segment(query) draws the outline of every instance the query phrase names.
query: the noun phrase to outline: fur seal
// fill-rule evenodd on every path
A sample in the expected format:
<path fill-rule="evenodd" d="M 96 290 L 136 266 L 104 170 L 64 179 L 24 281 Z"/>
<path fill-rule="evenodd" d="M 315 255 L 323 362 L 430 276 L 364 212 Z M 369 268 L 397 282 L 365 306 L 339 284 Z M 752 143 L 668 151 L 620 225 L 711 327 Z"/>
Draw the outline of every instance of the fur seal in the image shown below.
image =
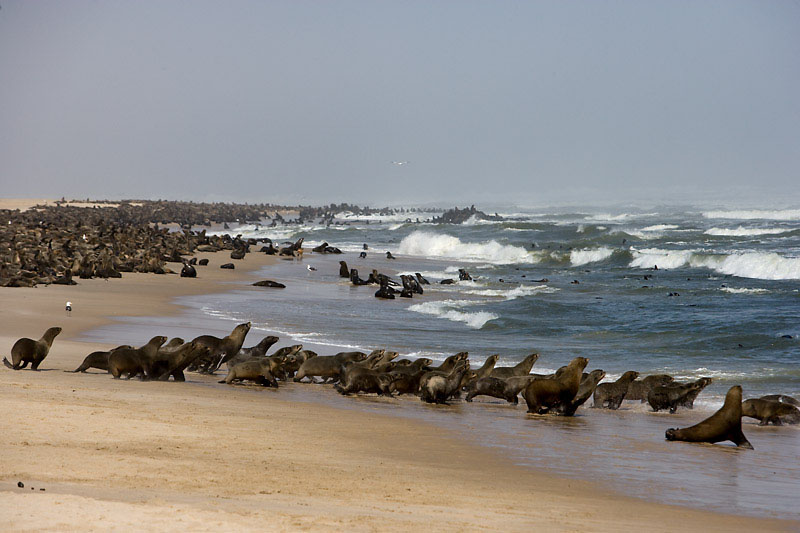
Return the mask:
<path fill-rule="evenodd" d="M 625 397 L 631 383 L 638 377 L 639 373 L 634 371 L 626 371 L 619 379 L 612 383 L 601 383 L 595 388 L 594 395 L 594 407 L 599 408 L 607 406 L 610 409 L 614 410 L 618 409 Z"/>
<path fill-rule="evenodd" d="M 576 357 L 565 367 L 560 368 L 553 377 L 533 380 L 525 390 L 524 396 L 528 406 L 528 413 L 544 414 L 552 410 L 559 411 L 560 407 L 571 403 L 575 398 L 578 392 L 582 378 L 582 373 L 589 360 L 583 357 Z"/>
<path fill-rule="evenodd" d="M 470 379 L 469 374 L 465 375 L 462 379 L 461 387 L 462 389 L 468 386 L 472 382 L 481 378 L 490 376 L 499 357 L 500 356 L 496 354 L 488 356 L 482 367 L 474 371 L 475 376 L 474 379 Z"/>
<path fill-rule="evenodd" d="M 647 399 L 647 395 L 653 387 L 660 386 L 664 386 L 668 385 L 674 381 L 673 377 L 666 374 L 661 374 L 657 375 L 651 375 L 647 376 L 641 380 L 635 380 L 629 384 L 628 390 L 625 396 L 625 400 L 640 400 L 643 404 Z"/>
<path fill-rule="evenodd" d="M 376 393 L 379 395 L 392 396 L 391 385 L 396 380 L 395 376 L 389 373 L 381 372 L 361 366 L 356 363 L 351 363 L 346 366 L 347 370 L 343 374 L 340 384 L 336 384 L 334 387 L 340 394 L 345 395 L 361 392 L 368 393 Z"/>
<path fill-rule="evenodd" d="M 227 264 L 223 264 L 219 267 L 222 269 L 235 269 L 235 265 L 232 263 L 225 263 Z"/>
<path fill-rule="evenodd" d="M 529 374 L 531 369 L 536 361 L 537 361 L 539 356 L 536 352 L 529 355 L 519 363 L 512 367 L 494 367 L 489 376 L 504 379 L 515 376 L 523 376 Z"/>
<path fill-rule="evenodd" d="M 680 406 L 685 407 L 689 409 L 693 409 L 693 404 L 695 400 L 702 390 L 707 386 L 713 382 L 712 378 L 708 377 L 702 377 L 695 381 L 701 386 L 697 389 L 692 391 L 684 397 L 684 398 L 679 404 Z"/>
<path fill-rule="evenodd" d="M 194 340 L 207 347 L 209 351 L 207 356 L 199 358 L 190 368 L 199 367 L 203 373 L 213 373 L 222 364 L 233 357 L 240 351 L 246 336 L 249 331 L 251 326 L 251 322 L 241 324 L 237 325 L 229 335 L 223 338 L 207 335 L 198 336 Z"/>
<path fill-rule="evenodd" d="M 341 352 L 332 356 L 318 356 L 308 359 L 301 364 L 293 380 L 295 382 L 300 382 L 303 378 L 307 377 L 312 383 L 316 383 L 315 376 L 323 377 L 326 381 L 329 379 L 338 379 L 343 364 L 352 361 L 362 361 L 368 357 L 362 352 Z"/>
<path fill-rule="evenodd" d="M 605 372 L 600 369 L 596 369 L 587 374 L 583 374 L 578 392 L 573 400 L 567 404 L 561 405 L 556 408 L 557 413 L 564 416 L 573 416 L 579 407 L 585 403 L 593 394 L 595 389 L 600 381 L 605 377 Z"/>
<path fill-rule="evenodd" d="M 647 400 L 654 412 L 664 409 L 669 409 L 670 414 L 674 414 L 679 406 L 685 403 L 690 396 L 695 392 L 699 393 L 706 385 L 705 380 L 702 378 L 693 382 L 681 384 L 672 384 L 662 387 L 654 387 L 648 394 Z"/>
<path fill-rule="evenodd" d="M 209 259 L 205 258 L 198 260 L 198 265 L 203 266 L 207 266 L 209 262 Z"/>
<path fill-rule="evenodd" d="M 742 402 L 742 415 L 760 420 L 760 425 L 764 426 L 769 424 L 780 425 L 784 422 L 791 424 L 796 424 L 800 423 L 800 409 L 791 405 L 777 401 L 761 399 L 750 399 Z"/>
<path fill-rule="evenodd" d="M 79 367 L 71 372 L 75 373 L 80 372 L 85 373 L 90 368 L 96 368 L 108 372 L 108 360 L 110 351 L 95 351 L 86 356 L 86 357 Z"/>
<path fill-rule="evenodd" d="M 339 275 L 342 278 L 349 278 L 350 276 L 350 272 L 349 270 L 346 262 L 342 260 L 343 261 L 339 261 L 340 266 Z"/>
<path fill-rule="evenodd" d="M 263 358 L 256 360 L 244 361 L 233 366 L 229 371 L 225 379 L 218 382 L 229 384 L 236 380 L 247 380 L 254 381 L 265 386 L 269 386 L 278 387 L 277 380 L 272 372 L 272 362 L 267 358 Z"/>
<path fill-rule="evenodd" d="M 7 358 L 3 357 L 3 363 L 9 368 L 17 370 L 27 367 L 28 363 L 31 363 L 31 370 L 37 370 L 41 363 L 48 354 L 53 342 L 54 338 L 62 331 L 62 327 L 51 327 L 45 331 L 43 335 L 39 340 L 35 340 L 28 338 L 21 338 L 16 341 L 12 347 L 11 352 L 11 363 Z"/>
<path fill-rule="evenodd" d="M 180 273 L 180 277 L 197 278 L 197 273 L 195 267 L 188 263 L 184 263 L 184 264 Z"/>
<path fill-rule="evenodd" d="M 742 387 L 737 385 L 730 388 L 726 395 L 724 405 L 715 413 L 708 418 L 691 427 L 683 429 L 671 428 L 665 431 L 665 438 L 670 441 L 704 442 L 713 443 L 730 440 L 738 447 L 753 449 L 751 444 L 744 435 L 741 428 L 742 406 Z"/>
<path fill-rule="evenodd" d="M 176 346 L 173 342 L 177 339 L 173 339 L 173 341 L 161 347 L 157 352 L 151 368 L 152 378 L 164 381 L 169 380 L 169 377 L 173 377 L 174 381 L 181 382 L 186 381 L 183 371 L 193 362 L 198 358 L 208 354 L 208 348 L 197 341 L 193 341 L 189 343 L 184 343 Z"/>
<path fill-rule="evenodd" d="M 420 394 L 422 401 L 429 403 L 446 404 L 447 399 L 457 393 L 464 373 L 468 372 L 468 363 L 464 361 L 458 364 L 449 375 L 443 375 L 438 372 L 429 372 L 424 375 L 420 383 Z"/>
<path fill-rule="evenodd" d="M 782 403 L 786 403 L 794 406 L 800 408 L 800 401 L 792 397 L 787 395 L 777 394 L 767 395 L 761 397 L 760 399 L 767 400 L 778 401 Z"/>
<path fill-rule="evenodd" d="M 258 357 L 263 357 L 271 346 L 278 342 L 279 338 L 276 336 L 265 336 L 259 343 L 254 346 L 247 348 L 242 347 L 234 357 L 227 361 L 228 370 L 234 365 L 248 359 Z M 302 348 L 301 344 L 298 350 Z"/>
<path fill-rule="evenodd" d="M 518 390 L 503 379 L 487 376 L 478 379 L 469 383 L 466 388 L 467 392 L 466 401 L 471 402 L 474 397 L 480 395 L 485 395 L 506 400 L 508 402 L 517 405 L 518 401 L 517 395 Z"/>
<path fill-rule="evenodd" d="M 129 346 L 123 346 L 111 350 L 108 360 L 108 368 L 114 379 L 119 379 L 123 374 L 127 374 L 127 380 L 141 373 L 145 379 L 152 377 L 152 366 L 155 360 L 159 347 L 167 341 L 167 337 L 163 336 L 155 336 L 146 344 L 138 348 L 133 348 Z"/>
<path fill-rule="evenodd" d="M 270 280 L 264 280 L 253 283 L 252 286 L 262 287 L 279 288 L 283 288 L 287 287 L 284 284 Z"/>

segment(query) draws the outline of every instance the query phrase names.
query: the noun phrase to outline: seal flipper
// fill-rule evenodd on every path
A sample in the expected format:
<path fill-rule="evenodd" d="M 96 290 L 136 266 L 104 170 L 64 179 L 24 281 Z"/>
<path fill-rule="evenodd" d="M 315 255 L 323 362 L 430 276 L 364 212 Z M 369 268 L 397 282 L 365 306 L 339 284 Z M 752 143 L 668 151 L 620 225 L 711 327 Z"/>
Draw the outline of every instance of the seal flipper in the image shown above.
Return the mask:
<path fill-rule="evenodd" d="M 730 435 L 730 440 L 734 442 L 738 448 L 740 447 L 753 450 L 754 448 L 744 435 L 740 427 L 736 430 Z"/>

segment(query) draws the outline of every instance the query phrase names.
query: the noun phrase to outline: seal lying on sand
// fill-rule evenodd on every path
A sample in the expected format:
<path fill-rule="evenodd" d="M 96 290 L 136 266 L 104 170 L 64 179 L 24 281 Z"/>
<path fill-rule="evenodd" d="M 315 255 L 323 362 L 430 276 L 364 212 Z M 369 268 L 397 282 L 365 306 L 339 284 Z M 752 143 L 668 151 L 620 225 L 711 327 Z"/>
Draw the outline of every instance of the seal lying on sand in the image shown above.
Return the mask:
<path fill-rule="evenodd" d="M 59 327 L 50 327 L 39 340 L 33 340 L 29 338 L 21 338 L 16 341 L 12 347 L 11 352 L 12 361 L 10 363 L 4 356 L 3 361 L 6 367 L 16 370 L 24 368 L 31 362 L 31 370 L 37 370 L 41 363 L 48 354 L 54 339 L 63 329 Z"/>
<path fill-rule="evenodd" d="M 780 425 L 784 422 L 791 424 L 796 424 L 800 423 L 800 409 L 791 405 L 777 401 L 761 399 L 750 399 L 742 402 L 742 415 L 760 420 L 760 425 L 764 426 L 769 424 Z"/>
<path fill-rule="evenodd" d="M 553 377 L 533 380 L 525 390 L 524 396 L 528 406 L 528 413 L 544 414 L 552 410 L 558 412 L 561 406 L 570 404 L 575 398 L 579 390 L 583 371 L 589 360 L 583 357 L 576 357 L 565 367 L 560 368 Z"/>
<path fill-rule="evenodd" d="M 739 385 L 731 387 L 727 393 L 724 404 L 718 411 L 705 420 L 695 425 L 685 429 L 671 428 L 666 431 L 665 438 L 670 441 L 704 442 L 713 443 L 729 440 L 733 442 L 736 446 L 748 449 L 754 449 L 741 430 L 742 405 L 742 389 Z"/>
<path fill-rule="evenodd" d="M 127 380 L 139 374 L 143 374 L 144 379 L 152 376 L 152 366 L 157 354 L 159 347 L 165 343 L 168 337 L 163 336 L 155 336 L 146 344 L 139 348 L 133 348 L 129 346 L 124 346 L 113 349 L 109 355 L 108 362 L 109 371 L 115 379 L 119 379 L 121 375 L 127 374 Z"/>
<path fill-rule="evenodd" d="M 619 379 L 612 383 L 603 383 L 598 385 L 594 392 L 594 407 L 598 408 L 605 407 L 614 410 L 618 409 L 625 397 L 629 388 L 630 383 L 638 377 L 639 373 L 634 371 L 626 371 Z"/>
<path fill-rule="evenodd" d="M 519 363 L 512 367 L 494 367 L 489 375 L 493 377 L 504 379 L 514 376 L 523 376 L 529 374 L 532 367 L 539 357 L 537 353 L 534 353 L 529 355 Z"/>

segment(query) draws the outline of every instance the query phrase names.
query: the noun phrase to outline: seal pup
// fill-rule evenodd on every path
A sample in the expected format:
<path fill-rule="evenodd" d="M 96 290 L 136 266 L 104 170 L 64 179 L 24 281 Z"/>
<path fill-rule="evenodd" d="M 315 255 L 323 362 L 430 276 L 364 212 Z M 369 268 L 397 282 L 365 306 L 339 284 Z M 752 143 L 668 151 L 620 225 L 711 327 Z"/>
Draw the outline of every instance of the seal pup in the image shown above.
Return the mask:
<path fill-rule="evenodd" d="M 726 395 L 724 405 L 716 412 L 708 418 L 691 427 L 682 429 L 676 428 L 671 428 L 665 431 L 665 438 L 670 441 L 702 442 L 715 443 L 728 440 L 732 441 L 738 447 L 753 449 L 751 444 L 744 435 L 741 428 L 742 406 L 742 387 L 737 385 L 730 388 Z"/>
<path fill-rule="evenodd" d="M 494 367 L 489 375 L 493 377 L 504 379 L 515 376 L 523 376 L 529 374 L 531 369 L 536 361 L 537 361 L 539 356 L 536 352 L 529 355 L 519 363 L 512 367 Z"/>
<path fill-rule="evenodd" d="M 800 423 L 800 409 L 789 404 L 777 401 L 761 399 L 750 399 L 742 402 L 742 416 L 758 419 L 760 423 L 759 425 L 764 426 L 769 424 L 780 425 L 784 422 L 791 424 L 796 424 Z"/>
<path fill-rule="evenodd" d="M 524 396 L 527 404 L 529 413 L 538 414 L 544 414 L 552 410 L 558 411 L 559 406 L 566 405 L 574 400 L 579 390 L 583 371 L 589 360 L 583 357 L 576 357 L 565 367 L 560 368 L 553 377 L 533 380 L 525 390 Z"/>
<path fill-rule="evenodd" d="M 41 363 L 48 354 L 55 338 L 62 330 L 61 326 L 48 328 L 40 339 L 36 340 L 28 338 L 21 338 L 16 341 L 12 347 L 11 352 L 11 362 L 5 357 L 2 359 L 5 366 L 14 370 L 18 370 L 27 367 L 28 363 L 31 363 L 31 370 L 36 371 Z"/>
<path fill-rule="evenodd" d="M 604 408 L 607 403 L 607 408 L 614 410 L 618 409 L 625 397 L 631 383 L 638 377 L 639 373 L 635 371 L 626 371 L 619 379 L 612 383 L 601 383 L 595 388 L 594 395 L 594 408 Z"/>

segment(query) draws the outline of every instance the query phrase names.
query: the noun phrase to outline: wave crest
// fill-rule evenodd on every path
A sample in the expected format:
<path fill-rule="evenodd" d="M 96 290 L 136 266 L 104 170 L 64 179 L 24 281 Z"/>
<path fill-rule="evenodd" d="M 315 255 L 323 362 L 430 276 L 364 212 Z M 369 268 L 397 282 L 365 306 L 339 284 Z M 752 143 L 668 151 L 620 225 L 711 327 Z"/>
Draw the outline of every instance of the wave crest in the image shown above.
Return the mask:
<path fill-rule="evenodd" d="M 415 312 L 431 315 L 457 322 L 463 322 L 468 326 L 475 329 L 480 329 L 489 321 L 499 318 L 499 316 L 493 313 L 483 311 L 473 312 L 467 312 L 459 310 L 459 306 L 472 304 L 473 302 L 458 300 L 442 300 L 440 301 L 433 301 L 412 305 L 408 309 Z"/>
<path fill-rule="evenodd" d="M 406 255 L 413 255 L 431 258 L 444 258 L 472 262 L 479 262 L 486 261 L 496 264 L 505 264 L 528 263 L 533 262 L 532 257 L 526 249 L 517 246 L 501 244 L 494 240 L 481 243 L 464 243 L 459 238 L 445 234 L 438 234 L 422 231 L 415 231 L 403 239 L 398 246 L 398 253 Z"/>
<path fill-rule="evenodd" d="M 741 226 L 733 229 L 721 228 L 712 228 L 704 232 L 705 234 L 715 236 L 746 236 L 769 235 L 774 235 L 791 232 L 793 230 L 789 228 L 745 228 Z"/>
<path fill-rule="evenodd" d="M 594 262 L 602 261 L 607 259 L 612 256 L 613 250 L 606 247 L 594 249 L 572 250 L 570 254 L 570 261 L 573 266 L 579 266 Z"/>

